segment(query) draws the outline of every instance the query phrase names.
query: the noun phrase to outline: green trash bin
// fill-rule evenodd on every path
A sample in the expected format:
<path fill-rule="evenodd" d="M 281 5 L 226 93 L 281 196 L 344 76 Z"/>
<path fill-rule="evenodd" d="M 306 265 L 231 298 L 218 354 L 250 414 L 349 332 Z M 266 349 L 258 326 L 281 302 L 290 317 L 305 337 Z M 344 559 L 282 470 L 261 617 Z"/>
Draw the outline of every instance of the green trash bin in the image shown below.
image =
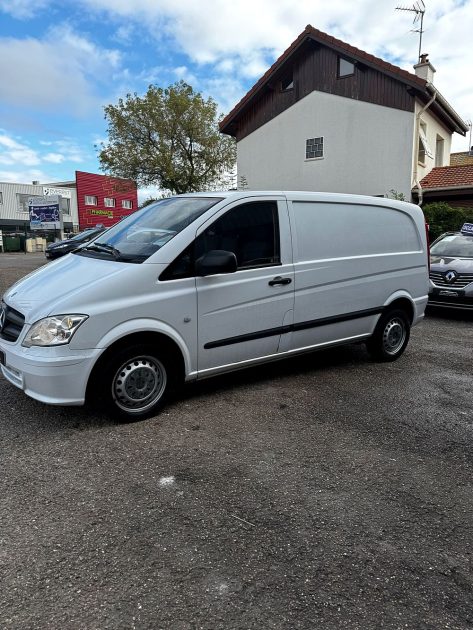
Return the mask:
<path fill-rule="evenodd" d="M 4 251 L 7 252 L 16 252 L 21 251 L 20 236 L 3 235 Z"/>

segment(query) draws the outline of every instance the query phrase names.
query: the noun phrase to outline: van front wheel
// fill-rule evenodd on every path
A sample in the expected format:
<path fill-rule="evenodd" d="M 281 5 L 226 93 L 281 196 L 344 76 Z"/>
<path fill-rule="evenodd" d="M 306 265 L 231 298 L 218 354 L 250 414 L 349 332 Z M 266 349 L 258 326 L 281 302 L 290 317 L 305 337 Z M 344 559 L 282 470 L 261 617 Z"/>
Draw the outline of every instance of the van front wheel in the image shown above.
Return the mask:
<path fill-rule="evenodd" d="M 367 342 L 367 348 L 372 357 L 380 361 L 394 361 L 403 353 L 408 343 L 410 335 L 410 323 L 407 315 L 403 309 L 392 309 L 384 313 L 380 318 L 372 336 Z"/>
<path fill-rule="evenodd" d="M 159 411 L 164 405 L 168 397 L 171 387 L 175 381 L 167 356 L 144 344 L 137 344 L 127 348 L 123 348 L 111 356 L 104 370 L 104 381 L 102 391 L 105 396 L 105 402 L 108 409 L 114 417 L 131 422 L 141 420 Z"/>

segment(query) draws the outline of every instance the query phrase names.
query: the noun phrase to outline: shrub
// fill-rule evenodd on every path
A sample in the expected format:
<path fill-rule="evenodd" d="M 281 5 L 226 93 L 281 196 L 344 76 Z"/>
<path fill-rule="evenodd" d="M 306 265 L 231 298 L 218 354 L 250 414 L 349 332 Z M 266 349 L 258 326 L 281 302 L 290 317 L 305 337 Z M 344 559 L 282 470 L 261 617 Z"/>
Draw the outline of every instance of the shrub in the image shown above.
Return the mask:
<path fill-rule="evenodd" d="M 429 231 L 430 241 L 432 242 L 443 233 L 449 231 L 459 231 L 464 222 L 473 222 L 473 210 L 471 209 L 452 207 L 446 202 L 436 202 L 434 203 L 426 204 L 423 209 L 426 220 L 429 225 Z"/>

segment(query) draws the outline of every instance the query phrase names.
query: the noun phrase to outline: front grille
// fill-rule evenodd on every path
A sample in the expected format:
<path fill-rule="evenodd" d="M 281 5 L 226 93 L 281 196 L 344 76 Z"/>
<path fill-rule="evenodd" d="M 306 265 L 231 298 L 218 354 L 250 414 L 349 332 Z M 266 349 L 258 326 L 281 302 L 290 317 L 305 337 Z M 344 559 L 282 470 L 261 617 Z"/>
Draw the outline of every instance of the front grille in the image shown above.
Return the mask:
<path fill-rule="evenodd" d="M 457 278 L 452 282 L 448 282 L 445 278 L 445 273 L 430 271 L 430 278 L 435 285 L 439 287 L 445 288 L 449 288 L 449 287 L 458 289 L 466 287 L 469 284 L 473 282 L 473 273 L 458 274 Z"/>
<path fill-rule="evenodd" d="M 25 318 L 21 313 L 4 304 L 2 304 L 5 316 L 3 327 L 0 333 L 0 338 L 11 342 L 17 340 L 24 326 Z"/>

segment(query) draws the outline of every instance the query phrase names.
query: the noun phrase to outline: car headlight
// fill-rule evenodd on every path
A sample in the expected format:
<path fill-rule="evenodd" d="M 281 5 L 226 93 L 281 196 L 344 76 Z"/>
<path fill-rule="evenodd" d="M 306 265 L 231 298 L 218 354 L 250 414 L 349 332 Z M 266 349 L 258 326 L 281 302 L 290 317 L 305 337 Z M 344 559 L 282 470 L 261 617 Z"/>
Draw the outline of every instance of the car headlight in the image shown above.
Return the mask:
<path fill-rule="evenodd" d="M 89 317 L 86 315 L 72 314 L 70 315 L 62 315 L 47 317 L 36 322 L 31 327 L 21 345 L 27 347 L 36 346 L 54 346 L 68 344 L 79 326 Z"/>
<path fill-rule="evenodd" d="M 70 244 L 64 244 L 60 245 L 56 245 L 54 249 L 62 249 L 70 246 Z"/>

